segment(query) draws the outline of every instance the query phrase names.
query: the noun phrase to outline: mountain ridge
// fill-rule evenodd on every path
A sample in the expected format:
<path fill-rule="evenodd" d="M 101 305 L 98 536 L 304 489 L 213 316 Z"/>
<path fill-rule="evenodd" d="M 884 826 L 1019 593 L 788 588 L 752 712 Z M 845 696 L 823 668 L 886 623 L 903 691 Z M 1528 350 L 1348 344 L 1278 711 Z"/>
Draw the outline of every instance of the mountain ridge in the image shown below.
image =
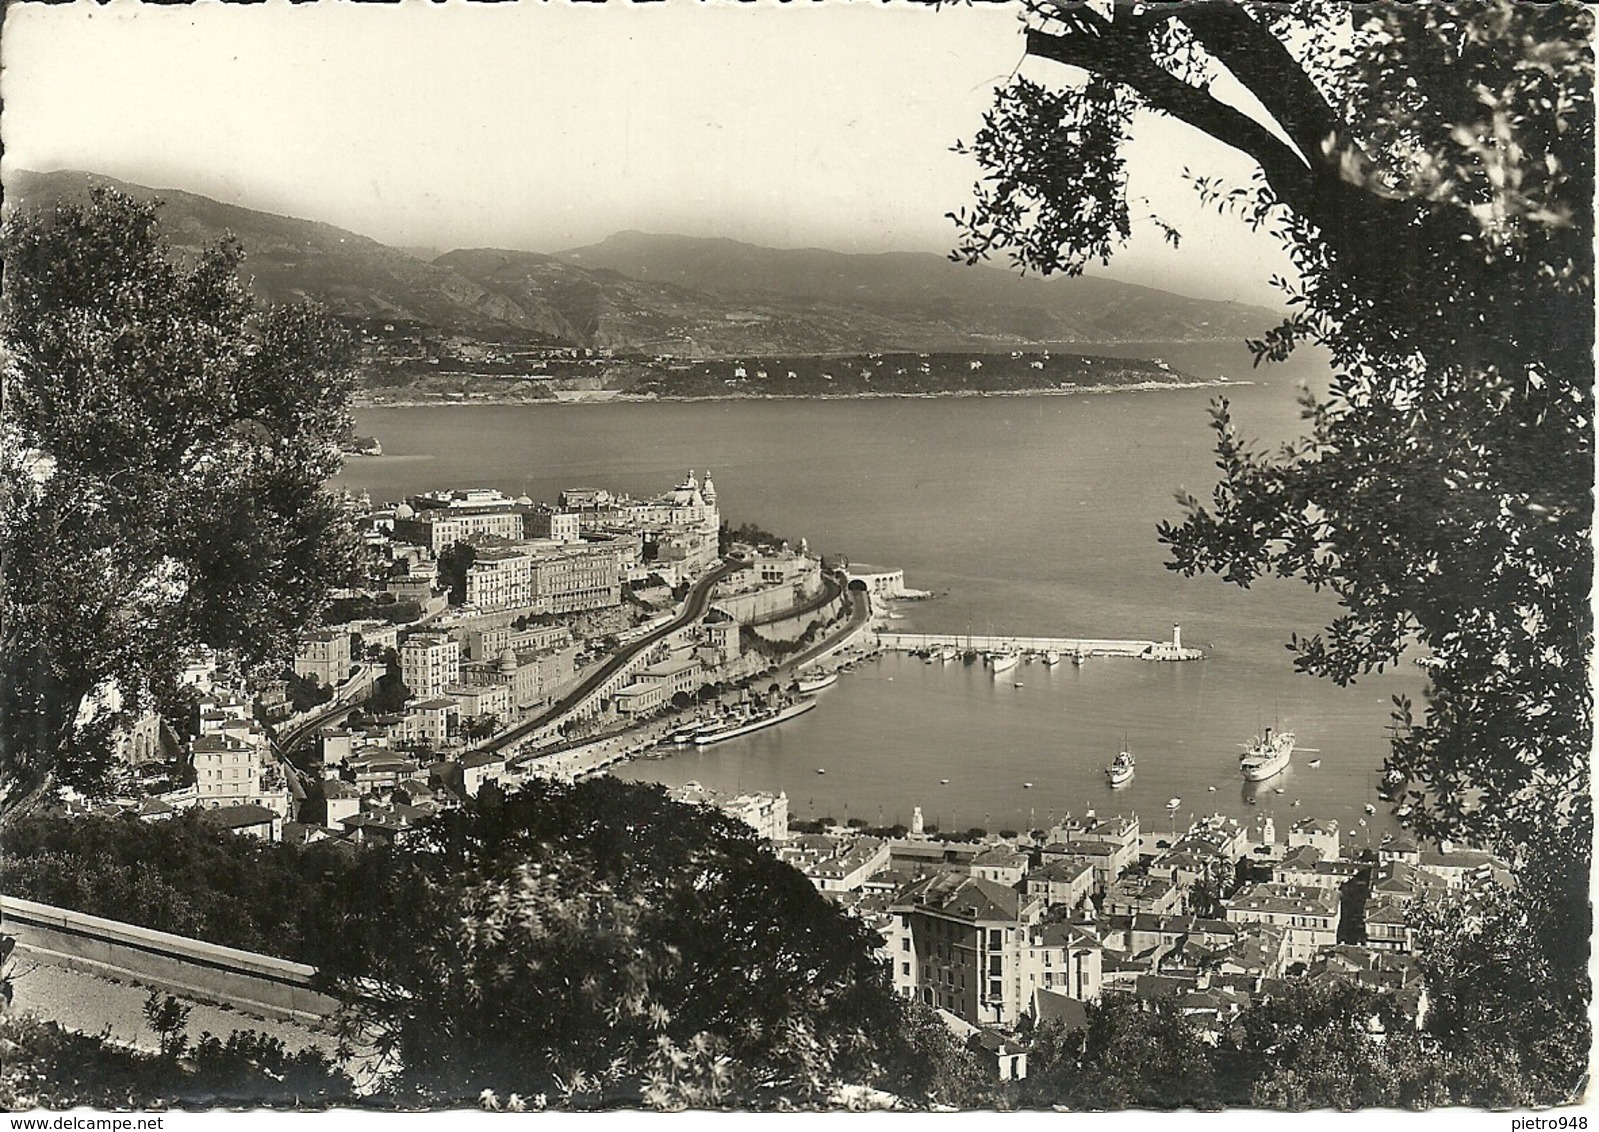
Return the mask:
<path fill-rule="evenodd" d="M 596 243 L 553 253 L 497 248 L 456 248 L 430 260 L 330 224 L 224 203 L 183 189 L 157 189 L 84 171 L 6 172 L 7 206 L 37 207 L 87 195 L 90 184 L 106 184 L 138 199 L 161 199 L 160 226 L 176 251 L 190 255 L 230 231 L 246 250 L 241 276 L 262 302 L 317 300 L 342 317 L 402 320 L 464 335 L 599 348 L 620 353 L 705 357 L 769 353 L 841 353 L 864 350 L 1002 350 L 1026 346 L 1236 338 L 1259 333 L 1281 316 L 1262 307 L 1192 297 L 1104 278 L 1028 278 L 991 266 L 966 267 L 927 252 L 841 252 L 824 248 L 780 249 L 724 238 L 619 231 Z"/>

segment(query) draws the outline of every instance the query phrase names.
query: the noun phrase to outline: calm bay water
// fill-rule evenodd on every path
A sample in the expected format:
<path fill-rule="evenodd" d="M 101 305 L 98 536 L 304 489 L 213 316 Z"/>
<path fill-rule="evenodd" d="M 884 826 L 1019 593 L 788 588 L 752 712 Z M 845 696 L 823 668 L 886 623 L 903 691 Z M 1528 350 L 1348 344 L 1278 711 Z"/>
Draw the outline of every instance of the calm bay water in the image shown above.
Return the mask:
<path fill-rule="evenodd" d="M 1178 517 L 1178 487 L 1206 496 L 1216 476 L 1207 404 L 1224 391 L 1245 434 L 1273 444 L 1299 431 L 1294 380 L 1323 376 L 1310 357 L 1251 386 L 1093 395 L 839 401 L 754 401 L 374 409 L 358 412 L 358 431 L 380 437 L 385 456 L 352 459 L 338 482 L 383 500 L 446 486 L 491 486 L 548 500 L 572 486 L 606 487 L 645 496 L 672 486 L 690 469 L 714 474 L 725 519 L 747 521 L 859 562 L 904 567 L 908 585 L 938 593 L 932 601 L 905 604 L 895 628 L 959 633 L 1164 638 L 1180 620 L 1185 643 L 1207 648 L 1208 660 L 1182 665 L 1097 658 L 1080 667 L 1021 665 L 996 680 L 985 669 L 890 658 L 864 666 L 825 692 L 821 710 L 745 739 L 618 768 L 625 777 L 735 789 L 787 790 L 794 813 L 908 821 L 914 805 L 942 827 L 1018 828 L 1086 808 L 1138 813 L 1157 829 L 1167 826 L 1166 800 L 1181 797 L 1180 818 L 1196 812 L 1331 818 L 1361 834 L 1393 828 L 1384 813 L 1366 819 L 1361 806 L 1373 800 L 1393 694 L 1420 692 L 1420 672 L 1402 669 L 1344 689 L 1293 673 L 1287 636 L 1321 629 L 1336 609 L 1298 582 L 1265 581 L 1244 592 L 1213 578 L 1186 579 L 1165 569 L 1155 524 Z M 1247 786 L 1235 774 L 1239 744 L 1274 721 L 1312 749 L 1270 783 Z M 1160 357 L 1199 376 L 1251 379 L 1247 356 L 1236 347 L 1157 344 L 1114 351 Z M 1134 782 L 1112 793 L 1101 769 L 1125 740 L 1139 760 Z"/>

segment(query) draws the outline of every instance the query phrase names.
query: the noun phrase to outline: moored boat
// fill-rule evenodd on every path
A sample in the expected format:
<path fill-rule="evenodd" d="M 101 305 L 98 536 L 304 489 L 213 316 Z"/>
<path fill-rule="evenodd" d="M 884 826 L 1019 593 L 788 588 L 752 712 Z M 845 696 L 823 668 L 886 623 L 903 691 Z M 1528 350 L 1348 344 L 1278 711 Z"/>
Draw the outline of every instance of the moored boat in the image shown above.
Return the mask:
<path fill-rule="evenodd" d="M 1114 787 L 1122 785 L 1128 782 L 1133 778 L 1135 771 L 1135 761 L 1130 751 L 1123 748 L 1106 768 L 1106 772 L 1110 785 Z"/>
<path fill-rule="evenodd" d="M 1044 652 L 1043 660 L 1046 665 L 1051 666 L 1058 664 L 1061 658 L 1060 654 L 1057 650 L 1051 649 Z"/>
<path fill-rule="evenodd" d="M 796 701 L 778 709 L 761 712 L 749 717 L 736 720 L 719 730 L 697 733 L 694 741 L 696 746 L 705 746 L 734 738 L 784 722 L 812 709 L 818 702 L 813 696 Z"/>
<path fill-rule="evenodd" d="M 1240 770 L 1246 781 L 1264 781 L 1280 773 L 1287 768 L 1295 745 L 1295 735 L 1291 732 L 1278 732 L 1268 726 L 1261 735 L 1254 738 L 1240 757 Z"/>
<path fill-rule="evenodd" d="M 837 683 L 838 675 L 835 671 L 826 674 L 798 680 L 798 689 L 801 694 L 811 694 Z"/>
<path fill-rule="evenodd" d="M 995 674 L 1002 673 L 1016 666 L 1019 661 L 1019 655 L 1013 652 L 995 653 L 991 660 L 992 669 Z"/>

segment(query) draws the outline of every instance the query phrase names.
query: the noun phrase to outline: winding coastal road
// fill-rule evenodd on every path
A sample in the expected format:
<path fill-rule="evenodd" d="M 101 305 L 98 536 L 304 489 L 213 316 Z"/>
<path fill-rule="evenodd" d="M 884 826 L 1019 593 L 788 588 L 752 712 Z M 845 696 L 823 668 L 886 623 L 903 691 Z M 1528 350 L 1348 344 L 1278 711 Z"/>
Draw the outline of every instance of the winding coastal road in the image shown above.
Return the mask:
<path fill-rule="evenodd" d="M 504 732 L 473 749 L 474 753 L 500 751 L 561 717 L 631 661 L 669 635 L 703 617 L 710 604 L 710 596 L 714 586 L 737 570 L 748 568 L 749 562 L 733 559 L 724 561 L 693 586 L 677 616 L 671 621 L 619 650 L 582 681 L 576 688 L 536 717 Z"/>

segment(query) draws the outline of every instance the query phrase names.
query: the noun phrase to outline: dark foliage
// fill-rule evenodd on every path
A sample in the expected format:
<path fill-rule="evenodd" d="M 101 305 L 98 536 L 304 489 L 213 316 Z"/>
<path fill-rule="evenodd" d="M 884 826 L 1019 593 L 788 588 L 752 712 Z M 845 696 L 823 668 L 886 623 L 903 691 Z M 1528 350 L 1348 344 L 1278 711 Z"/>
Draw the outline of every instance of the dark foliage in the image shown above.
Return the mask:
<path fill-rule="evenodd" d="M 351 1103 L 355 1098 L 354 1084 L 327 1054 L 312 1047 L 290 1054 L 280 1041 L 255 1031 L 233 1031 L 225 1040 L 205 1032 L 192 1044 L 179 1026 L 170 1032 L 173 1049 L 153 1054 L 129 1049 L 97 1036 L 76 1034 L 30 1016 L 0 1016 L 0 1107 L 12 1112 L 37 1108 L 59 1110 L 85 1107 L 105 1111 L 197 1106 L 241 1106 L 304 1109 Z"/>
<path fill-rule="evenodd" d="M 570 1105 L 728 1106 L 822 1103 L 842 1081 L 896 1088 L 887 1067 L 917 1060 L 905 1052 L 903 1005 L 890 991 L 866 926 L 833 910 L 801 875 L 782 863 L 745 827 L 707 809 L 671 804 L 660 788 L 599 779 L 571 786 L 542 783 L 441 817 L 389 885 L 402 936 L 375 925 L 352 925 L 370 962 L 334 973 L 350 979 L 369 977 L 388 992 L 355 1002 L 352 1020 L 407 1066 L 393 1087 L 429 1104 L 474 1098 L 484 1089 L 527 1096 L 544 1092 Z"/>
<path fill-rule="evenodd" d="M 320 614 L 329 587 L 353 576 L 355 541 L 323 481 L 340 466 L 337 439 L 348 429 L 348 341 L 321 312 L 303 306 L 256 312 L 236 274 L 242 252 L 230 241 L 206 250 L 189 266 L 172 263 L 157 234 L 156 209 L 109 190 L 96 190 L 87 205 L 63 203 L 47 214 L 13 211 L 4 226 L 5 288 L 0 330 L 6 356 L 0 544 L 5 546 L 0 633 L 0 783 L 7 806 L 38 796 L 51 781 L 101 790 L 109 736 L 118 722 L 150 704 L 176 713 L 177 671 L 187 650 L 202 644 L 233 652 L 246 668 L 286 663 L 298 632 Z M 74 726 L 80 705 L 93 690 L 114 682 L 123 702 L 84 729 Z"/>
<path fill-rule="evenodd" d="M 1549 1103 L 1577 1085 L 1586 1059 L 1592 815 L 1590 799 L 1594 356 L 1592 9 L 1584 4 L 1443 0 L 1424 4 L 1145 4 L 1114 7 L 1028 3 L 1027 52 L 1090 73 L 1088 85 L 1059 90 L 1025 79 L 1001 92 L 971 150 L 985 171 L 973 207 L 956 215 L 964 260 L 1005 248 L 1025 268 L 1075 273 L 1128 238 L 1121 150 L 1134 110 L 1149 109 L 1189 124 L 1256 161 L 1256 178 L 1240 186 L 1172 164 L 1206 201 L 1283 243 L 1300 278 L 1281 282 L 1292 314 L 1250 344 L 1260 364 L 1281 359 L 1303 341 L 1327 347 L 1334 369 L 1326 395 L 1303 397 L 1307 437 L 1271 453 L 1238 435 L 1224 401 L 1213 410 L 1222 479 L 1207 502 L 1184 496 L 1185 519 L 1159 528 L 1176 571 L 1217 574 L 1243 587 L 1264 576 L 1299 577 L 1338 596 L 1342 613 L 1325 631 L 1291 639 L 1296 668 L 1346 684 L 1396 662 L 1415 644 L 1431 655 L 1425 714 L 1400 700 L 1387 770 L 1400 784 L 1389 795 L 1417 834 L 1490 844 L 1519 864 L 1518 930 L 1499 920 L 1437 933 L 1428 975 L 1443 996 L 1422 1103 Z M 1276 131 L 1219 98 L 1211 82 L 1224 71 L 1254 95 Z M 1296 1105 L 1304 1090 L 1283 1085 L 1269 1103 Z M 1366 1103 L 1394 1096 L 1374 1070 Z M 1357 1094 L 1320 1091 L 1324 1103 L 1341 1104 Z M 1478 1009 L 1499 1023 L 1464 1020 Z"/>
<path fill-rule="evenodd" d="M 448 591 L 450 603 L 456 605 L 464 604 L 466 600 L 467 584 L 467 575 L 476 557 L 476 546 L 467 542 L 457 542 L 440 553 L 438 557 L 438 585 Z"/>

